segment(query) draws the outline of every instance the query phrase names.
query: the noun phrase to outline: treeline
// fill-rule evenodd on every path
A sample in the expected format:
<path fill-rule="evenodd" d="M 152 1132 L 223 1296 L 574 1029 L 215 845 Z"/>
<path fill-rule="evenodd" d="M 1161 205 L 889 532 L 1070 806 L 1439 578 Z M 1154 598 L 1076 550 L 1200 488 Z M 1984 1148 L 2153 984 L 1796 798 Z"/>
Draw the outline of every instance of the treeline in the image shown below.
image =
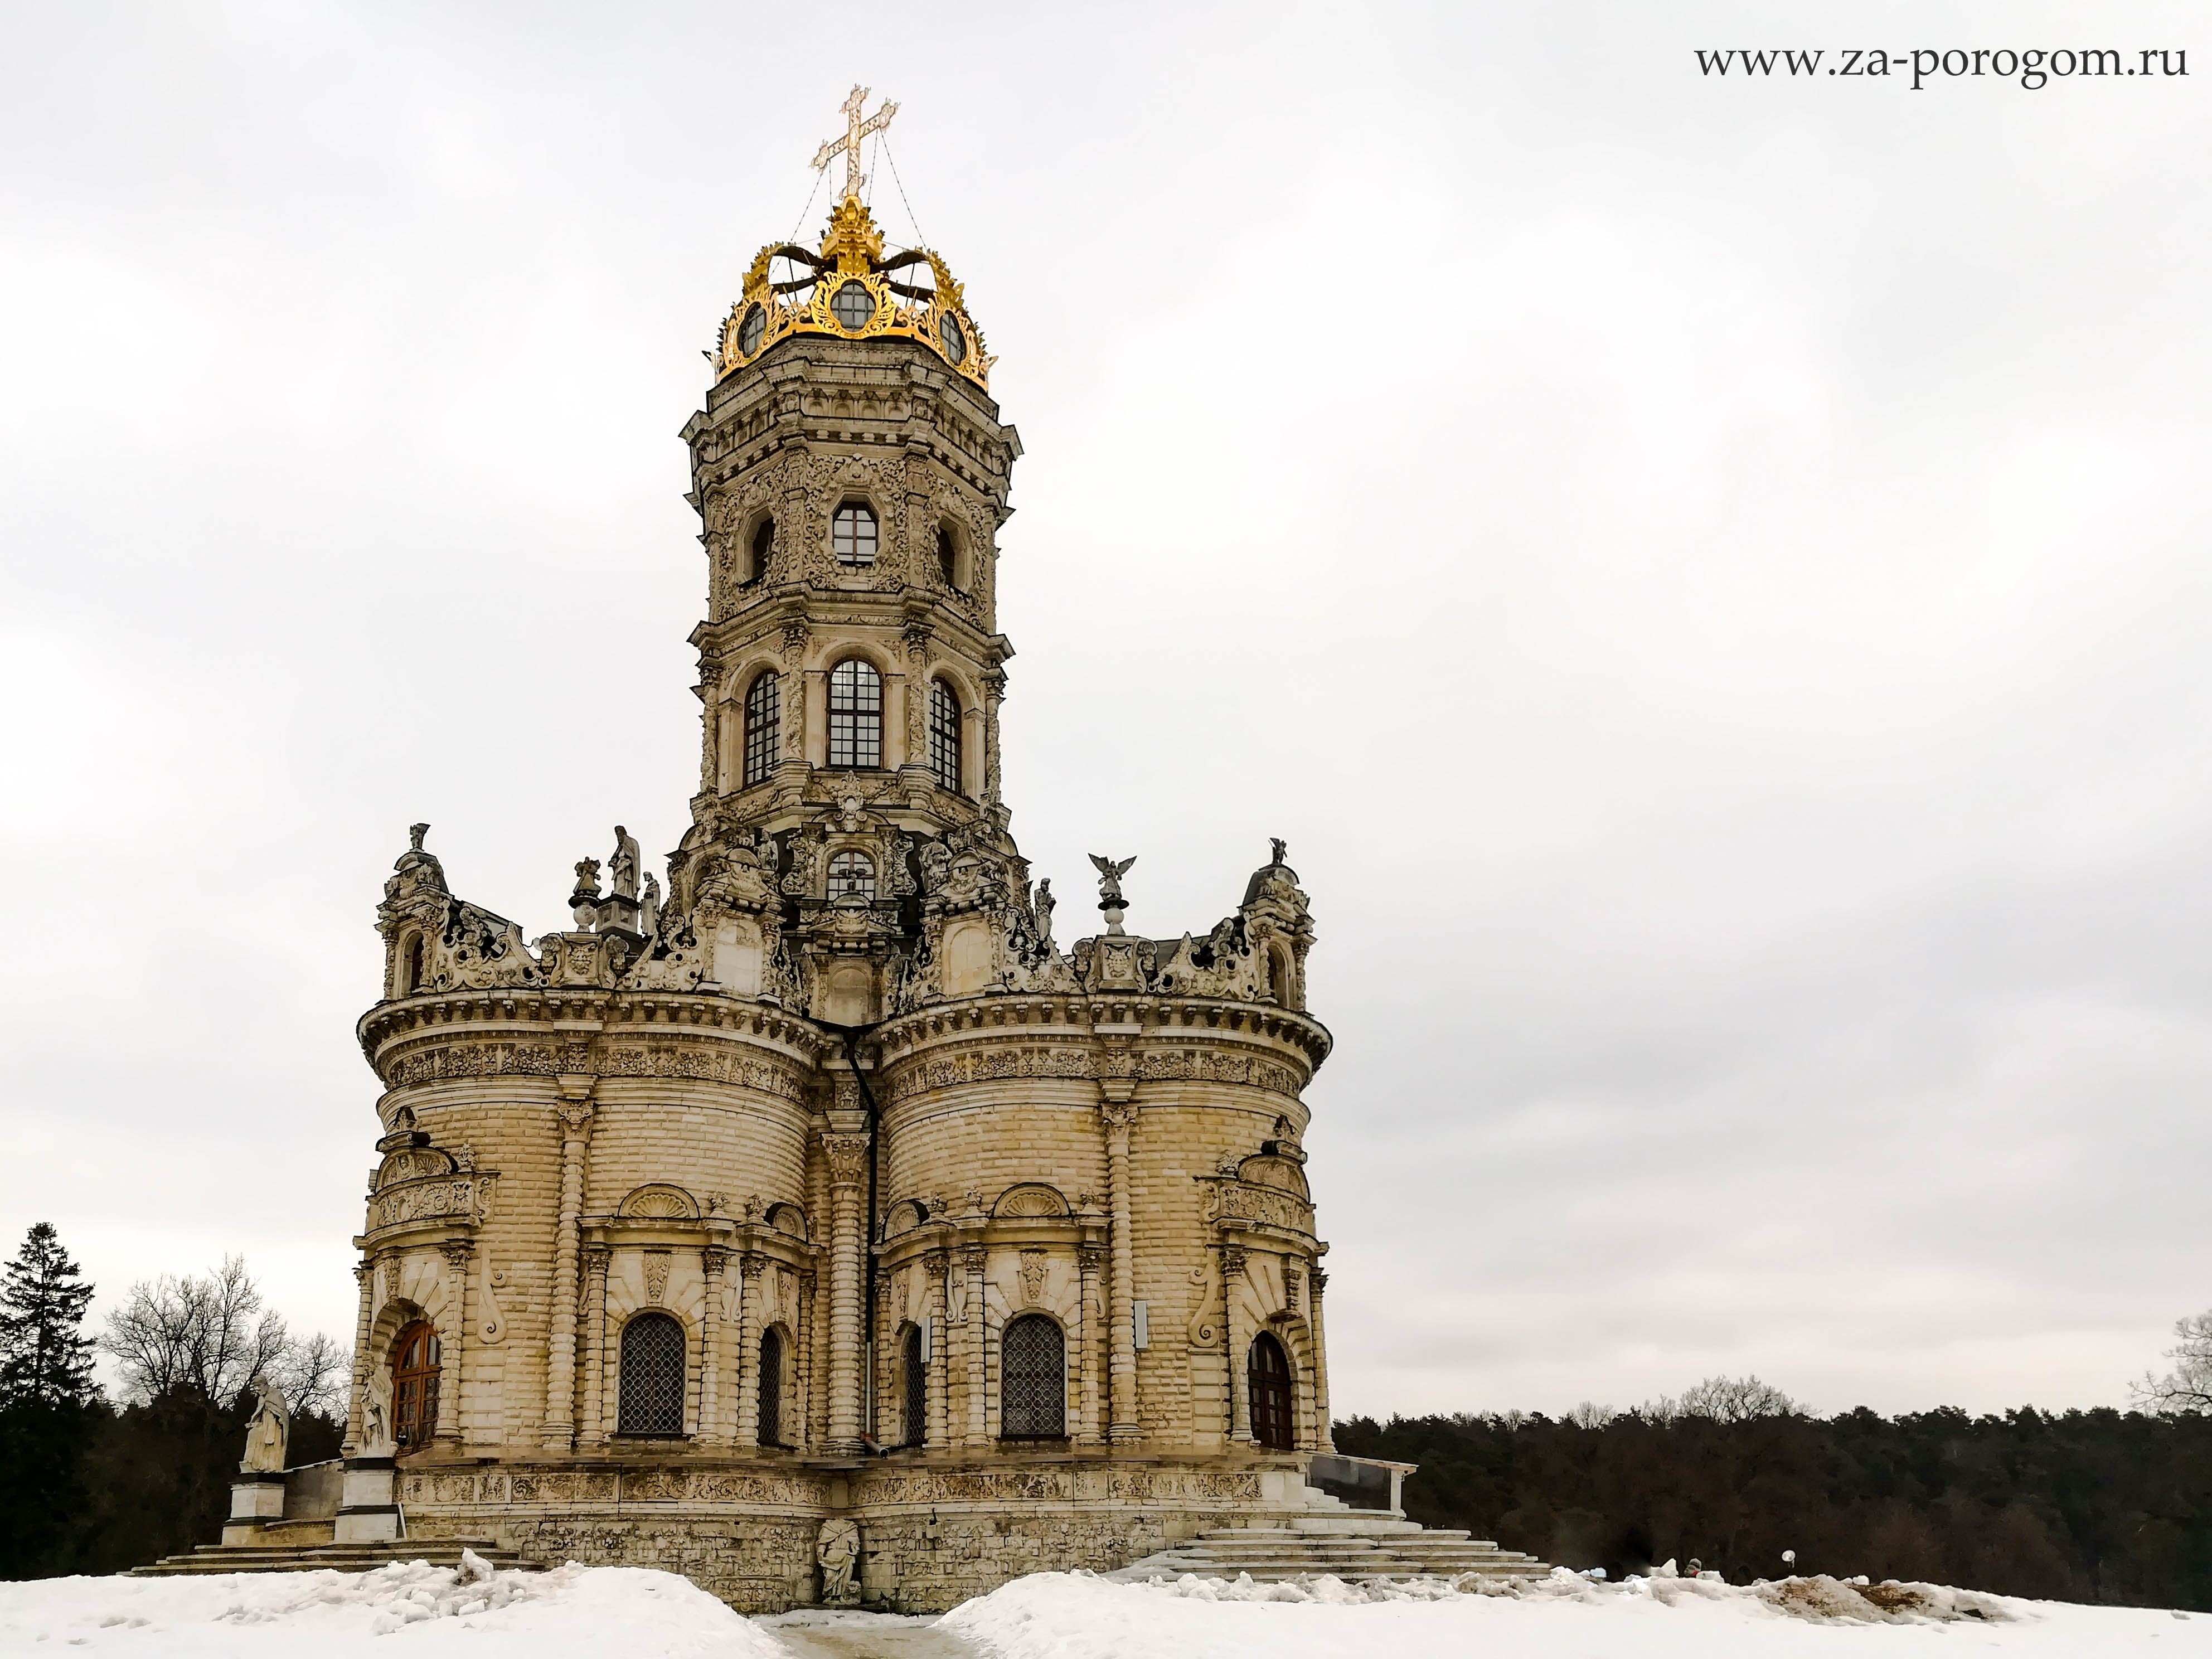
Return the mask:
<path fill-rule="evenodd" d="M 1334 1430 L 1342 1453 L 1420 1464 L 1404 1488 L 1407 1516 L 1431 1526 L 1460 1528 L 1562 1565 L 1620 1575 L 1693 1558 L 1735 1583 L 1802 1572 L 1929 1582 L 2044 1599 L 2212 1610 L 2212 1417 L 2186 1413 L 2019 1410 L 1979 1418 L 1952 1407 L 1887 1419 L 1864 1408 L 1828 1419 L 1810 1417 L 1777 1395 L 1764 1407 L 1696 1413 L 1669 1401 L 1620 1416 L 1584 1408 L 1565 1420 L 1525 1413 L 1350 1420 Z"/>
<path fill-rule="evenodd" d="M 161 1278 L 137 1285 L 95 1341 L 82 1328 L 92 1292 L 49 1225 L 36 1225 L 0 1279 L 0 1579 L 115 1572 L 215 1540 L 227 1515 L 252 1407 L 247 1385 L 257 1372 L 270 1376 L 294 1401 L 288 1460 L 295 1465 L 337 1456 L 343 1430 L 334 1412 L 350 1357 L 324 1337 L 295 1340 L 262 1300 L 243 1263 L 234 1257 L 207 1276 Z M 122 1379 L 124 1403 L 112 1403 L 93 1381 L 94 1350 L 110 1354 Z"/>

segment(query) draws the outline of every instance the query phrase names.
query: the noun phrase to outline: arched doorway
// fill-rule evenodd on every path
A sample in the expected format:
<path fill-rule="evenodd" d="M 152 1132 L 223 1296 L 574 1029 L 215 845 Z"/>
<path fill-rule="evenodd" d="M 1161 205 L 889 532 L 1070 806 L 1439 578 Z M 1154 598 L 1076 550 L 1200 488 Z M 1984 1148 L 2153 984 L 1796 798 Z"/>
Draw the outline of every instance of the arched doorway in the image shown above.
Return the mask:
<path fill-rule="evenodd" d="M 1249 1350 L 1248 1373 L 1251 1428 L 1255 1439 L 1263 1446 L 1286 1450 L 1294 1449 L 1292 1376 L 1285 1352 L 1275 1335 L 1263 1331 L 1254 1340 Z"/>
<path fill-rule="evenodd" d="M 1000 1434 L 1006 1439 L 1046 1439 L 1065 1437 L 1065 1343 L 1060 1327 L 1046 1315 L 1025 1314 L 1006 1323 L 1002 1334 Z"/>
<path fill-rule="evenodd" d="M 441 1346 L 435 1328 L 426 1321 L 416 1321 L 403 1328 L 392 1344 L 393 1437 L 397 1450 L 401 1455 L 428 1443 L 434 1436 L 438 1407 Z"/>

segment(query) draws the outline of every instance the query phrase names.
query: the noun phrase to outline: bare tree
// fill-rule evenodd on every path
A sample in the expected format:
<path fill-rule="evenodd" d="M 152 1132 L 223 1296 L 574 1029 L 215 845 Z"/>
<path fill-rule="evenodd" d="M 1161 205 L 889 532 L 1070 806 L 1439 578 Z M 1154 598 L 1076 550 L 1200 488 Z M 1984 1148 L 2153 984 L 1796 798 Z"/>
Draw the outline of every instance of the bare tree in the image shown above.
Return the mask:
<path fill-rule="evenodd" d="M 1584 1401 L 1577 1404 L 1568 1413 L 1565 1420 L 1576 1426 L 1586 1429 L 1600 1429 L 1622 1414 L 1613 1407 Z"/>
<path fill-rule="evenodd" d="M 2178 1345 L 2163 1352 L 2163 1356 L 2174 1363 L 2174 1370 L 2162 1376 L 2148 1374 L 2130 1388 L 2133 1403 L 2142 1411 L 2169 1415 L 2212 1413 L 2212 1310 L 2177 1321 L 2174 1329 Z"/>
<path fill-rule="evenodd" d="M 216 1272 L 197 1277 L 167 1274 L 132 1285 L 124 1306 L 111 1316 L 98 1345 L 118 1363 L 125 1398 L 143 1401 L 189 1391 L 224 1407 L 237 1398 L 257 1372 L 267 1372 L 298 1406 L 295 1388 L 326 1398 L 333 1387 L 332 1374 L 351 1363 L 328 1338 L 319 1335 L 303 1343 L 292 1339 L 282 1315 L 267 1309 L 242 1257 L 230 1255 Z"/>
<path fill-rule="evenodd" d="M 270 1371 L 294 1413 L 311 1412 L 328 1417 L 342 1417 L 347 1407 L 351 1382 L 352 1350 L 319 1331 L 304 1340 L 293 1340 Z"/>
<path fill-rule="evenodd" d="M 1720 1376 L 1709 1377 L 1687 1389 L 1679 1399 L 1663 1395 L 1637 1408 L 1635 1414 L 1648 1422 L 1664 1425 L 1686 1418 L 1700 1418 L 1725 1424 L 1741 1423 L 1760 1418 L 1802 1414 L 1804 1407 L 1781 1390 L 1752 1375 L 1740 1379 Z"/>

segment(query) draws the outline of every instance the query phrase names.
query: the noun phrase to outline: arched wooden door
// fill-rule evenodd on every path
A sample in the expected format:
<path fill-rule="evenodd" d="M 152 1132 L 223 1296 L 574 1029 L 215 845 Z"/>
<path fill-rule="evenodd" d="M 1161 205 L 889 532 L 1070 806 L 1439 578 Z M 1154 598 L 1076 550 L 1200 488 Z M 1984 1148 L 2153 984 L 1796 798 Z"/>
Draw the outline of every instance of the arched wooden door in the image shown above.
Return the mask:
<path fill-rule="evenodd" d="M 1251 1428 L 1255 1440 L 1263 1446 L 1286 1450 L 1294 1449 L 1292 1376 L 1285 1352 L 1277 1338 L 1264 1331 L 1255 1338 L 1249 1351 L 1248 1373 Z"/>
<path fill-rule="evenodd" d="M 392 1345 L 393 1432 L 397 1451 L 403 1455 L 428 1443 L 435 1431 L 441 1349 L 434 1326 L 419 1320 L 403 1328 Z"/>

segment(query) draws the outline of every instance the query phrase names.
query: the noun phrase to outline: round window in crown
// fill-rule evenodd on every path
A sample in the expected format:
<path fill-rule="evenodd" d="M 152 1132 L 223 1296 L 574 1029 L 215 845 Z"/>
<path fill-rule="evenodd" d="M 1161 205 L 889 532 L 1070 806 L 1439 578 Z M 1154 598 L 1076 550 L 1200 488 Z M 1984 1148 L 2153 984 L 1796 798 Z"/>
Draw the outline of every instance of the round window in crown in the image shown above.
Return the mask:
<path fill-rule="evenodd" d="M 964 361 L 969 349 L 964 330 L 957 316 L 947 313 L 941 316 L 939 325 L 939 335 L 945 356 L 956 365 Z"/>
<path fill-rule="evenodd" d="M 865 285 L 856 281 L 848 281 L 837 289 L 832 297 L 830 309 L 837 322 L 847 330 L 857 332 L 865 327 L 873 317 L 877 307 L 875 299 Z"/>
<path fill-rule="evenodd" d="M 758 349 L 764 334 L 767 320 L 765 309 L 756 303 L 747 312 L 740 325 L 738 337 L 738 344 L 741 355 L 750 357 Z"/>

